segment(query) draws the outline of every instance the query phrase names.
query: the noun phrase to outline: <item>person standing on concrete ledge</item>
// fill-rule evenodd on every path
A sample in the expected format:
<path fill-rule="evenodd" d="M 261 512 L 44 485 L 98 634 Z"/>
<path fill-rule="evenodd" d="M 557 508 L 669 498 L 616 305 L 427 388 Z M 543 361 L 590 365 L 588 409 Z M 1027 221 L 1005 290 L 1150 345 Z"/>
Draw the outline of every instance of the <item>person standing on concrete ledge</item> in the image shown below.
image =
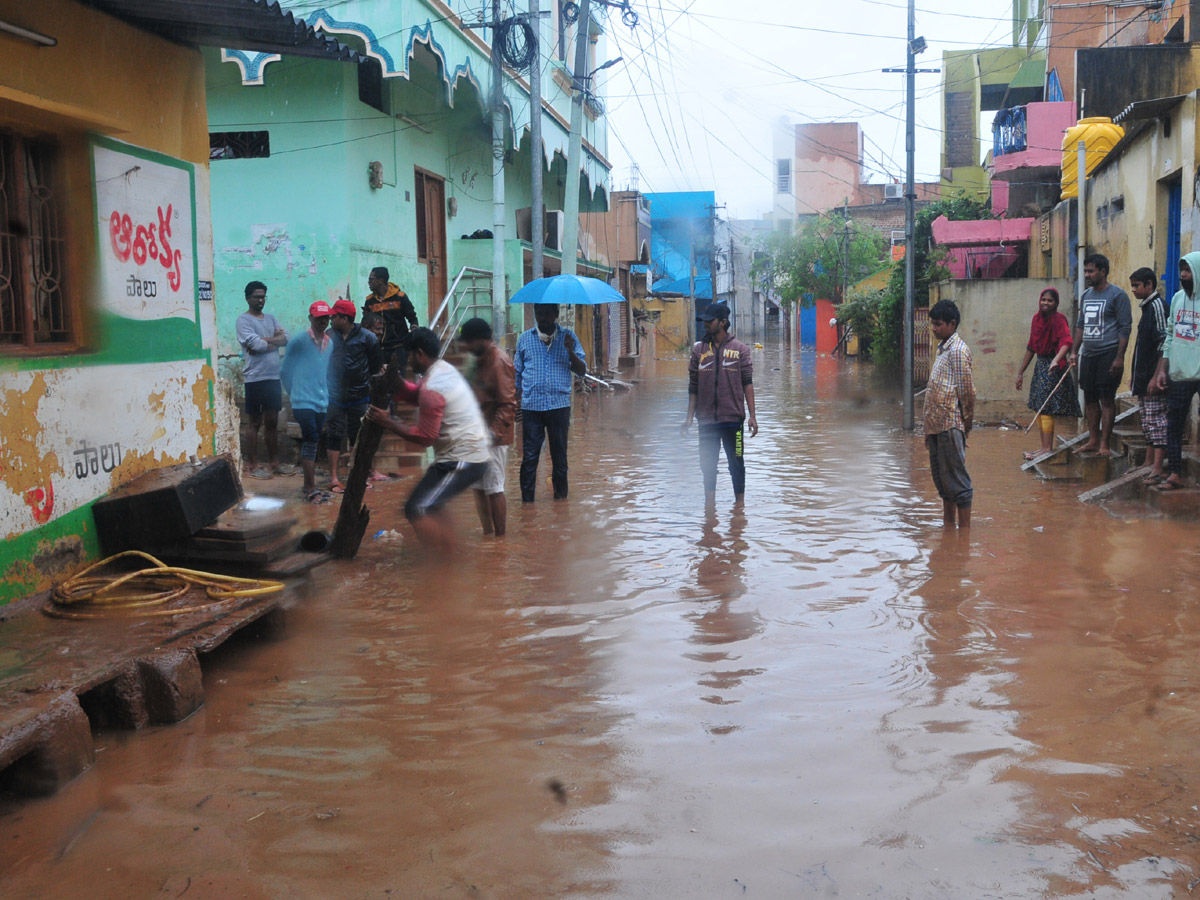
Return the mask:
<path fill-rule="evenodd" d="M 1200 252 L 1190 252 L 1179 262 L 1180 288 L 1172 298 L 1163 350 L 1153 384 L 1159 390 L 1166 390 L 1167 412 L 1166 479 L 1157 486 L 1157 490 L 1167 492 L 1183 488 L 1182 438 L 1193 395 L 1200 392 L 1200 305 L 1196 297 L 1196 272 L 1200 266 Z"/>
<path fill-rule="evenodd" d="M 518 403 L 522 413 L 523 450 L 520 477 L 522 502 L 534 503 L 538 463 L 544 441 L 549 438 L 554 499 L 566 499 L 568 494 L 568 472 L 567 449 L 573 386 L 572 374 L 586 375 L 586 358 L 581 344 L 574 332 L 557 325 L 559 310 L 558 304 L 534 304 L 535 327 L 521 334 L 518 339 L 514 358 Z"/>
<path fill-rule="evenodd" d="M 1166 336 L 1168 317 L 1167 302 L 1157 292 L 1157 276 L 1151 268 L 1143 267 L 1133 272 L 1129 278 L 1134 298 L 1139 300 L 1141 315 L 1135 341 L 1131 377 L 1131 393 L 1139 399 L 1141 425 L 1147 445 L 1145 464 L 1150 467 L 1150 471 L 1141 482 L 1149 487 L 1160 483 L 1167 477 L 1163 469 L 1168 428 L 1166 395 L 1153 385 Z"/>
<path fill-rule="evenodd" d="M 415 308 L 407 294 L 395 284 L 389 281 L 390 275 L 388 268 L 380 266 L 372 269 L 368 277 L 368 286 L 370 291 L 363 304 L 364 313 L 372 313 L 381 318 L 383 325 L 383 334 L 381 338 L 385 364 L 395 366 L 403 378 L 407 366 L 409 334 L 419 325 Z"/>
<path fill-rule="evenodd" d="M 1115 396 L 1123 376 L 1125 351 L 1132 331 L 1132 314 L 1128 294 L 1108 280 L 1110 262 L 1103 254 L 1093 253 L 1084 259 L 1084 278 L 1087 288 L 1082 295 L 1069 362 L 1074 367 L 1078 355 L 1080 387 L 1084 394 L 1084 411 L 1089 430 L 1089 440 L 1077 449 L 1079 453 L 1098 452 L 1107 456 L 1111 449 L 1111 435 L 1116 413 Z"/>
<path fill-rule="evenodd" d="M 242 434 L 243 457 L 253 478 L 269 479 L 274 474 L 294 474 L 294 468 L 281 466 L 278 457 L 278 415 L 282 407 L 279 349 L 288 343 L 288 335 L 274 316 L 264 312 L 267 294 L 267 286 L 259 281 L 251 281 L 244 287 L 248 311 L 239 316 L 236 323 L 237 340 L 243 351 L 244 402 L 247 422 Z M 268 467 L 259 466 L 257 435 L 261 426 L 268 455 Z"/>
<path fill-rule="evenodd" d="M 362 419 L 369 405 L 370 377 L 380 371 L 383 365 L 383 355 L 376 336 L 355 322 L 357 311 L 353 303 L 346 299 L 338 299 L 331 308 L 332 346 L 328 374 L 329 405 L 325 426 L 331 480 L 330 490 L 337 495 L 345 492 L 339 478 L 339 467 L 343 439 L 353 446 L 356 442 Z"/>
<path fill-rule="evenodd" d="M 300 496 L 309 503 L 321 503 L 329 499 L 329 495 L 316 489 L 315 480 L 316 459 L 320 436 L 323 429 L 329 402 L 328 387 L 328 369 L 333 343 L 327 331 L 332 311 L 325 301 L 315 301 L 309 309 L 310 328 L 289 340 L 280 371 L 281 380 L 289 395 L 293 418 L 301 429 L 301 465 L 304 481 Z"/>
<path fill-rule="evenodd" d="M 972 428 L 975 399 L 971 352 L 957 331 L 961 318 L 958 308 L 951 300 L 941 300 L 929 310 L 929 322 L 932 333 L 940 342 L 926 387 L 923 420 L 932 478 L 943 503 L 943 525 L 947 528 L 955 528 L 966 529 L 970 527 L 973 487 L 965 463 L 965 452 L 969 433 Z"/>

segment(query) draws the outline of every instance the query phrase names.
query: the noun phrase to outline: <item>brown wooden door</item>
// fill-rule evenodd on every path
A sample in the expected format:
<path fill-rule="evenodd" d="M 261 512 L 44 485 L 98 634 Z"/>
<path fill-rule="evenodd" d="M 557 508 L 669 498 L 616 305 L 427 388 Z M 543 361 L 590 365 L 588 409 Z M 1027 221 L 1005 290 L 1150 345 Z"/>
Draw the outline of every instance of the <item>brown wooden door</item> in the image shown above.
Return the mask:
<path fill-rule="evenodd" d="M 444 300 L 447 288 L 446 257 L 447 244 L 446 235 L 445 191 L 444 179 L 417 169 L 415 180 L 418 250 L 418 259 L 426 265 L 428 306 L 424 319 L 433 327 L 432 318 Z"/>

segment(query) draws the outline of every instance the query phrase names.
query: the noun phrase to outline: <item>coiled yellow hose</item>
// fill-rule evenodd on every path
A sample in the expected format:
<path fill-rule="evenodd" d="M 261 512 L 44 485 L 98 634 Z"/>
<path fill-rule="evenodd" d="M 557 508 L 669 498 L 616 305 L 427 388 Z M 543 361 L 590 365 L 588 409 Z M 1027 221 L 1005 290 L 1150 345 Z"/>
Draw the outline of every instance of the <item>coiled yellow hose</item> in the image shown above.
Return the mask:
<path fill-rule="evenodd" d="M 58 586 L 43 608 L 44 614 L 63 619 L 84 619 L 173 616 L 201 611 L 219 603 L 281 591 L 285 585 L 278 581 L 240 578 L 167 565 L 149 554 L 134 550 L 113 555 L 90 566 Z M 125 557 L 141 557 L 153 565 L 132 572 L 103 574 L 100 570 Z M 183 607 L 169 607 L 165 605 L 183 596 L 196 587 L 204 587 L 209 602 Z"/>

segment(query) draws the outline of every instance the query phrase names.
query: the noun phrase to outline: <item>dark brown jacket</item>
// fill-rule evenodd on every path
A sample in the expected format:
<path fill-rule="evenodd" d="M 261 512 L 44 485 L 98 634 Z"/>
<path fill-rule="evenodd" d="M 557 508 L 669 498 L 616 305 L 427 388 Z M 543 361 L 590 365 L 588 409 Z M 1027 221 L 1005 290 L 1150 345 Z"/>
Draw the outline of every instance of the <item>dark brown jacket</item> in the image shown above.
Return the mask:
<path fill-rule="evenodd" d="M 729 424 L 742 422 L 745 418 L 745 387 L 752 384 L 752 368 L 751 349 L 745 344 L 728 335 L 723 343 L 716 347 L 707 339 L 694 344 L 689 364 L 689 394 L 696 395 L 696 419 L 702 424 Z"/>

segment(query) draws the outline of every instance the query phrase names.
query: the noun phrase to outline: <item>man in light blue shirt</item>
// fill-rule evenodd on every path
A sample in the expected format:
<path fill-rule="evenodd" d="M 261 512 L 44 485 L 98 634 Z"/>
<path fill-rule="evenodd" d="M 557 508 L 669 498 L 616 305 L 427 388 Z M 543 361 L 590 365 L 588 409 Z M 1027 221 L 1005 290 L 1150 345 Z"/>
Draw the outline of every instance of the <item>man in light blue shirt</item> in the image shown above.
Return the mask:
<path fill-rule="evenodd" d="M 573 331 L 556 325 L 560 310 L 557 304 L 534 304 L 536 327 L 519 335 L 513 360 L 516 379 L 517 403 L 522 412 L 522 432 L 523 454 L 520 470 L 520 483 L 523 503 L 534 502 L 538 465 L 543 443 L 548 435 L 552 469 L 553 494 L 555 499 L 565 499 L 568 494 L 567 445 L 573 385 L 573 376 L 586 374 L 586 359 L 581 343 Z"/>
<path fill-rule="evenodd" d="M 315 489 L 315 468 L 320 435 L 324 427 L 328 402 L 327 372 L 332 351 L 332 340 L 327 332 L 332 310 L 325 301 L 315 301 L 309 308 L 310 328 L 291 338 L 285 351 L 280 371 L 280 378 L 289 395 L 293 417 L 301 429 L 301 463 L 304 479 L 301 495 L 308 503 L 321 503 L 329 499 L 328 493 Z"/>

